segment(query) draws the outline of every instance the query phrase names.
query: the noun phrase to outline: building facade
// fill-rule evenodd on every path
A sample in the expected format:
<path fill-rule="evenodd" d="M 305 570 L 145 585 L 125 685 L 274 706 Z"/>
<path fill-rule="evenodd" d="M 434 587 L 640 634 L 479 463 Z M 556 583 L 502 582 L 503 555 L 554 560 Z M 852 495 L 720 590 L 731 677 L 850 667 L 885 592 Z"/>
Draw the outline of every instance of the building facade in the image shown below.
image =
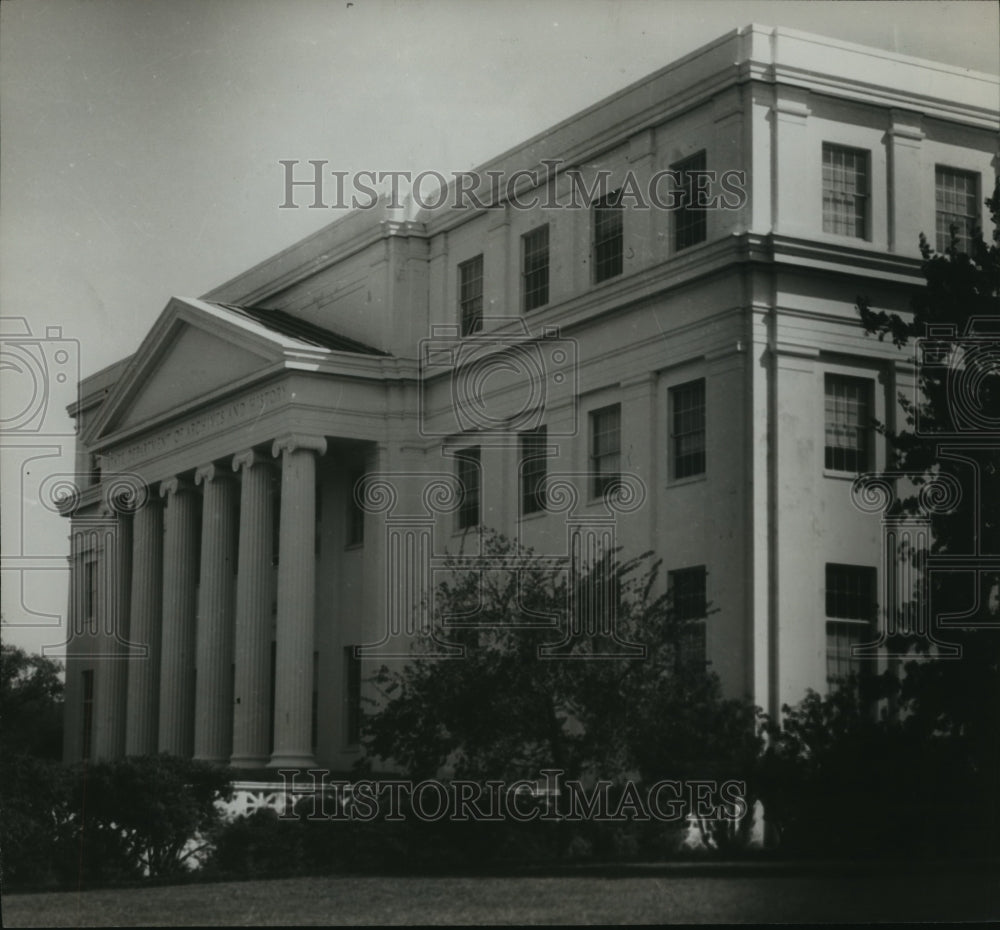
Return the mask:
<path fill-rule="evenodd" d="M 886 464 L 886 449 L 870 422 L 898 423 L 898 394 L 913 388 L 911 357 L 862 334 L 854 305 L 860 293 L 882 309 L 904 311 L 922 282 L 916 241 L 924 231 L 943 249 L 953 224 L 964 237 L 979 222 L 996 167 L 998 81 L 993 76 L 756 24 L 734 31 L 456 180 L 439 206 L 386 195 L 201 297 L 172 299 L 134 355 L 84 380 L 78 405 L 80 493 L 73 502 L 65 758 L 100 758 L 162 750 L 249 768 L 319 765 L 344 771 L 355 759 L 368 664 L 403 660 L 414 632 L 434 626 L 425 604 L 446 552 L 476 552 L 481 526 L 515 538 L 555 564 L 613 542 L 661 556 L 682 614 L 707 618 L 694 642 L 731 696 L 748 696 L 771 713 L 859 666 L 851 647 L 875 639 L 885 570 L 880 518 L 851 504 L 854 478 Z M 335 198 L 334 178 L 304 162 L 285 165 L 288 199 L 304 205 Z"/>

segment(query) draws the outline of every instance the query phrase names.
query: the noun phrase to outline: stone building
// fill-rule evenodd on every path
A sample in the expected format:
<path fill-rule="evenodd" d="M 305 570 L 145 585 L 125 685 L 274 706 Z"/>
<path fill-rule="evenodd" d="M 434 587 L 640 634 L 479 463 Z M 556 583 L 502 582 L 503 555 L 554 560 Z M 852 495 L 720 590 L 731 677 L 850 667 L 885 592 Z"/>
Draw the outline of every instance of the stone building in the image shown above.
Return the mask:
<path fill-rule="evenodd" d="M 854 307 L 860 293 L 882 308 L 904 310 L 921 280 L 916 240 L 923 230 L 943 244 L 953 223 L 963 236 L 979 221 L 995 169 L 998 81 L 992 76 L 783 29 L 753 25 L 733 31 L 453 181 L 439 205 L 387 194 L 197 299 L 173 297 L 134 355 L 85 379 L 72 413 L 79 424 L 78 471 L 87 477 L 73 509 L 66 759 L 164 750 L 251 768 L 319 764 L 344 771 L 356 759 L 360 704 L 368 662 L 405 655 L 409 636 L 430 622 L 420 605 L 444 552 L 474 551 L 483 525 L 518 539 L 558 565 L 574 548 L 610 541 L 660 554 L 687 616 L 709 615 L 689 647 L 702 651 L 730 695 L 747 695 L 770 712 L 868 661 L 850 647 L 875 640 L 884 570 L 880 518 L 852 506 L 852 480 L 887 461 L 871 418 L 895 424 L 898 392 L 912 387 L 911 357 L 862 334 Z M 332 166 L 284 164 L 292 204 L 339 198 Z"/>

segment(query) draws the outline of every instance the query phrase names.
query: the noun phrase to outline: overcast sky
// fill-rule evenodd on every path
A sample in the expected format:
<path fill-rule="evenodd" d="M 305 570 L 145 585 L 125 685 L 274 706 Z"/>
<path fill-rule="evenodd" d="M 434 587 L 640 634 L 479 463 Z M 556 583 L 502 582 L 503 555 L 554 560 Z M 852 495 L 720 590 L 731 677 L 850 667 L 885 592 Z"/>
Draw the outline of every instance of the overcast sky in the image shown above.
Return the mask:
<path fill-rule="evenodd" d="M 280 0 L 3 0 L 0 11 L 0 315 L 26 319 L 35 336 L 60 325 L 64 339 L 79 340 L 79 369 L 85 376 L 134 351 L 171 295 L 197 296 L 338 217 L 336 211 L 278 210 L 283 197 L 281 159 L 324 159 L 339 170 L 460 170 L 470 168 L 735 27 L 752 22 L 787 26 L 985 72 L 1000 72 L 1000 18 L 993 2 L 683 2 L 579 0 L 427 0 L 423 2 Z M 4 637 L 35 648 L 58 639 L 51 628 L 32 623 L 10 574 L 22 554 L 65 555 L 67 524 L 38 505 L 29 486 L 21 504 L 25 452 L 6 448 L 3 462 Z M 64 612 L 65 588 L 52 573 L 34 578 L 29 608 L 58 616 Z M 20 386 L 6 373 L 2 415 L 21 408 Z M 68 386 L 54 384 L 50 404 L 62 407 L 73 398 Z"/>

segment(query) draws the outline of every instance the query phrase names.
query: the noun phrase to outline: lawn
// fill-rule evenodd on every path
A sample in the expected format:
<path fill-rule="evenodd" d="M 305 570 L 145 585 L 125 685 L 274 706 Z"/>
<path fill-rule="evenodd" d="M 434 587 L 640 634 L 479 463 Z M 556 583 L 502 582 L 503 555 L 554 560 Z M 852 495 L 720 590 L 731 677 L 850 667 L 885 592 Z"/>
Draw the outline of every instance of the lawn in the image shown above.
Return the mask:
<path fill-rule="evenodd" d="M 713 875 L 660 872 L 619 877 L 573 875 L 564 877 L 325 877 L 60 893 L 4 895 L 3 922 L 5 927 L 359 925 L 466 924 L 796 922 L 982 920 L 1000 917 L 1000 886 L 995 875 L 978 871 L 880 875 L 876 866 L 869 875 L 763 874 Z"/>

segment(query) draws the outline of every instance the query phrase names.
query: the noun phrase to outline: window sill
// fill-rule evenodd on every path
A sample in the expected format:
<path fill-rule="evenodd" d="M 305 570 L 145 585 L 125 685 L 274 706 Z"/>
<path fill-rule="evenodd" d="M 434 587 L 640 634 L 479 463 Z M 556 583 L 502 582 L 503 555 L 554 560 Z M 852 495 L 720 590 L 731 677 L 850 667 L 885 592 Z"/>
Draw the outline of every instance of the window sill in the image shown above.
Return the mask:
<path fill-rule="evenodd" d="M 364 541 L 361 542 L 349 543 L 344 546 L 344 551 L 351 551 L 360 550 L 364 548 Z"/>
<path fill-rule="evenodd" d="M 536 519 L 550 515 L 550 511 L 543 507 L 541 509 L 528 513 L 521 512 L 519 515 L 519 522 L 536 520 Z"/>
<path fill-rule="evenodd" d="M 838 480 L 848 480 L 852 482 L 862 475 L 869 472 L 840 471 L 823 467 L 823 477 Z"/>
<path fill-rule="evenodd" d="M 703 472 L 696 475 L 692 475 L 677 479 L 670 479 L 667 483 L 667 488 L 682 487 L 707 481 L 707 474 Z"/>

